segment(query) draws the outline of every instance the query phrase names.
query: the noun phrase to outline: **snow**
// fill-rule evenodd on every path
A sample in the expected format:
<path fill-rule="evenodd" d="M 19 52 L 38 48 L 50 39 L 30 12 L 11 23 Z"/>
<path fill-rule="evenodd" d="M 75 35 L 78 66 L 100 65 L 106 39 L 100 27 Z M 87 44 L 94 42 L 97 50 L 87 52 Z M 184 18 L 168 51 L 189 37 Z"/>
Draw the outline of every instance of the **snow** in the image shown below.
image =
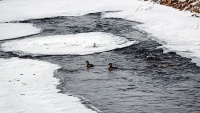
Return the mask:
<path fill-rule="evenodd" d="M 2 113 L 94 113 L 96 112 L 89 109 L 88 109 L 83 105 L 81 104 L 80 99 L 77 98 L 72 96 L 68 96 L 67 94 L 56 93 L 60 90 L 56 89 L 56 85 L 59 85 L 58 79 L 54 78 L 53 75 L 54 70 L 58 69 L 60 67 L 59 66 L 45 62 L 33 60 L 15 58 L 7 59 L 2 59 L 1 57 L 0 62 L 0 68 L 1 72 L 0 77 L 0 90 L 1 88 L 0 95 L 0 109 Z"/>
<path fill-rule="evenodd" d="M 24 20 L 30 18 L 39 18 L 57 16 L 74 16 L 83 15 L 89 13 L 101 11 L 118 10 L 120 10 L 122 6 L 121 4 L 125 4 L 127 5 L 123 7 L 125 8 L 128 4 L 131 8 L 131 3 L 130 5 L 128 1 L 132 1 L 131 0 L 127 0 L 127 3 L 121 0 L 112 1 L 104 0 L 2 0 L 4 1 L 0 1 L 0 16 L 1 14 L 0 22 L 6 22 L 20 20 Z"/>
<path fill-rule="evenodd" d="M 17 40 L 6 42 L 2 45 L 3 50 L 6 51 L 23 51 L 23 53 L 27 53 L 37 55 L 42 55 L 40 54 L 47 55 L 53 55 L 72 54 L 76 54 L 80 55 L 91 54 L 93 53 L 106 51 L 118 48 L 120 48 L 132 45 L 133 44 L 137 42 L 135 41 L 130 41 L 123 37 L 116 36 L 111 34 L 100 32 L 92 32 L 88 33 L 82 33 L 73 35 L 62 35 L 48 36 L 44 37 L 30 38 L 19 40 Z M 94 42 L 96 45 L 96 47 L 93 47 Z"/>
<path fill-rule="evenodd" d="M 31 24 L 19 23 L 0 23 L 0 40 L 11 39 L 25 36 L 35 34 L 40 33 L 41 29 L 36 27 Z"/>
<path fill-rule="evenodd" d="M 114 17 L 137 21 L 144 23 L 137 26 L 139 28 L 149 33 L 151 38 L 163 44 L 162 49 L 163 47 L 166 51 L 174 51 L 183 56 L 191 58 L 200 66 L 200 27 L 199 29 L 200 19 L 195 17 L 191 17 L 192 13 L 180 11 L 172 8 L 138 0 L 58 0 L 4 0 L 0 2 L 0 40 L 22 37 L 40 32 L 40 29 L 37 28 L 30 24 L 12 23 L 4 23 L 13 21 L 24 20 L 35 18 L 39 18 L 59 16 L 77 16 L 95 12 L 108 11 L 119 11 L 121 12 L 104 13 L 103 18 Z M 30 60 L 24 60 L 16 58 L 10 59 L 0 59 L 0 90 L 1 88 L 0 97 L 0 108 L 1 112 L 6 113 L 20 112 L 21 113 L 61 113 L 65 112 L 70 113 L 86 113 L 95 112 L 86 108 L 81 104 L 79 99 L 68 95 L 57 93 L 56 85 L 58 84 L 58 80 L 53 77 L 53 71 L 59 68 L 57 65 L 46 63 L 46 62 Z M 2 45 L 5 51 L 23 51 L 32 54 L 90 54 L 96 52 L 100 52 L 123 47 L 133 44 L 136 42 L 131 42 L 122 37 L 118 37 L 110 34 L 102 33 L 86 33 L 84 34 L 70 35 L 54 36 L 30 38 L 12 41 L 8 41 Z M 96 43 L 97 47 L 93 48 L 93 43 Z"/>
<path fill-rule="evenodd" d="M 174 51 L 183 56 L 190 58 L 192 58 L 193 62 L 198 63 L 196 64 L 200 66 L 200 35 L 200 29 L 198 25 L 200 23 L 200 19 L 195 17 L 191 17 L 192 14 L 189 12 L 182 12 L 175 9 L 160 5 L 146 2 L 145 4 L 139 5 L 138 6 L 136 10 L 130 8 L 129 10 L 122 11 L 120 12 L 108 13 L 104 15 L 104 18 L 112 17 L 123 18 L 130 20 L 133 20 L 138 21 L 143 23 L 145 23 L 137 26 L 137 27 L 149 33 L 151 38 L 163 44 L 164 45 L 160 48 L 164 48 L 165 52 Z"/>
<path fill-rule="evenodd" d="M 138 21 L 143 23 L 145 23 L 137 27 L 141 29 L 147 31 L 151 36 L 149 37 L 157 37 L 153 39 L 158 41 L 165 45 L 162 47 L 168 49 L 166 50 L 174 51 L 182 55 L 193 59 L 197 59 L 195 62 L 200 66 L 200 60 L 197 60 L 200 58 L 199 49 L 198 50 L 200 43 L 199 39 L 200 33 L 200 28 L 195 26 L 200 23 L 200 18 L 191 17 L 192 13 L 188 12 L 180 11 L 173 8 L 139 0 L 126 0 L 126 3 L 122 0 L 96 0 L 98 1 L 90 0 L 41 0 L 43 1 L 35 0 L 2 0 L 0 4 L 0 16 L 1 14 L 0 22 L 6 22 L 20 20 L 25 20 L 31 18 L 39 18 L 57 16 L 76 16 L 83 15 L 88 13 L 104 11 L 122 11 L 120 12 L 110 13 L 106 13 L 103 17 L 114 17 L 125 18 L 125 19 Z"/>
<path fill-rule="evenodd" d="M 187 0 L 178 0 L 181 2 L 185 2 Z"/>

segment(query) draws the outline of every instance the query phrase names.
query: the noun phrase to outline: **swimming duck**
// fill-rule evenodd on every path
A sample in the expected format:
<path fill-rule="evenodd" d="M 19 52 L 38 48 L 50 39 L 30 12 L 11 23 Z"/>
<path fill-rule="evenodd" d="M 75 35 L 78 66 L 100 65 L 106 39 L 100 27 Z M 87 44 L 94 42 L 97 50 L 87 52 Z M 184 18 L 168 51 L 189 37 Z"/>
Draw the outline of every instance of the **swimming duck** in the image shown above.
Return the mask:
<path fill-rule="evenodd" d="M 115 69 L 119 69 L 117 67 L 113 67 L 112 63 L 107 64 L 109 65 L 108 70 L 111 71 Z"/>
<path fill-rule="evenodd" d="M 89 63 L 89 61 L 86 61 L 87 66 L 86 64 L 86 66 L 87 68 L 94 67 L 94 65 Z"/>

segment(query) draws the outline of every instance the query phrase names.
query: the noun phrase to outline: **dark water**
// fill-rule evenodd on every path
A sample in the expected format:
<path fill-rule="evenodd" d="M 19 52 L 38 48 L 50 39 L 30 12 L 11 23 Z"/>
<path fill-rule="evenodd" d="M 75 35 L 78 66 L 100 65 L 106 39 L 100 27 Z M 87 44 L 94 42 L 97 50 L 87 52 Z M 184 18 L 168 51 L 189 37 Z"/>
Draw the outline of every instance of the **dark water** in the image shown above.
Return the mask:
<path fill-rule="evenodd" d="M 60 93 L 71 93 L 83 99 L 83 104 L 92 109 L 92 105 L 104 113 L 200 113 L 200 68 L 193 63 L 191 63 L 191 59 L 184 58 L 172 52 L 170 53 L 163 53 L 163 49 L 157 49 L 160 44 L 147 38 L 148 34 L 142 31 L 135 29 L 132 27 L 141 23 L 115 18 L 106 18 L 108 19 L 101 18 L 101 13 L 94 13 L 77 17 L 61 17 L 37 19 L 24 21 L 21 23 L 32 23 L 43 29 L 42 33 L 28 37 L 33 37 L 52 35 L 71 34 L 90 32 L 102 32 L 111 33 L 118 36 L 123 36 L 130 40 L 135 40 L 140 41 L 140 43 L 120 49 L 116 49 L 111 51 L 82 56 L 74 55 L 52 56 L 39 56 L 35 57 L 30 55 L 18 56 L 16 52 L 0 52 L 0 57 L 10 57 L 17 56 L 21 58 L 25 58 L 38 59 L 60 65 L 62 68 L 55 72 L 55 77 L 60 78 L 60 84 L 57 88 L 61 89 Z M 108 71 L 108 63 L 112 62 L 119 69 L 112 71 Z M 85 66 L 85 61 L 88 60 L 96 66 L 88 70 Z M 28 38 L 26 37 L 20 37 L 23 38 Z"/>

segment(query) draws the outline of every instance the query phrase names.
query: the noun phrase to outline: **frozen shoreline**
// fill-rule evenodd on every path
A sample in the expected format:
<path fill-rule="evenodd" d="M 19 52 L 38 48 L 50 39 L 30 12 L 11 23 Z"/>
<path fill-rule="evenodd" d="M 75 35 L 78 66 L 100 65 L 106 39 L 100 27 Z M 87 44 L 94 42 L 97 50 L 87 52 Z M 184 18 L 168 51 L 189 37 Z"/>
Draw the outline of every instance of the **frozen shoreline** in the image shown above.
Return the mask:
<path fill-rule="evenodd" d="M 1 45 L 4 52 L 5 51 L 13 51 L 17 52 L 20 51 L 24 52 L 21 54 L 41 55 L 63 55 L 67 54 L 76 55 L 84 55 L 107 51 L 112 50 L 117 48 L 121 48 L 129 46 L 138 42 L 134 41 L 130 41 L 123 37 L 116 36 L 108 33 L 98 32 L 92 32 L 90 33 L 82 33 L 70 35 L 58 35 L 42 37 L 32 38 L 17 40 L 6 42 Z M 93 47 L 93 46 L 95 42 L 95 47 Z"/>
<path fill-rule="evenodd" d="M 36 34 L 41 32 L 41 29 L 36 27 L 31 24 L 23 23 L 0 23 L 0 40 L 12 39 L 25 36 Z"/>
<path fill-rule="evenodd" d="M 124 19 L 136 21 L 144 23 L 137 26 L 139 29 L 143 30 L 149 34 L 150 34 L 149 37 L 163 45 L 159 48 L 162 48 L 165 50 L 164 52 L 174 51 L 175 52 L 183 57 L 192 58 L 192 62 L 196 63 L 199 67 L 200 65 L 200 50 L 198 49 L 200 46 L 200 29 L 199 25 L 200 23 L 200 19 L 196 17 L 191 17 L 192 13 L 188 12 L 179 11 L 179 10 L 157 4 L 149 3 L 148 2 L 141 5 L 135 10 L 131 9 L 119 12 L 115 12 L 107 13 L 102 17 L 107 18 L 113 17 L 116 18 L 124 18 Z"/>
<path fill-rule="evenodd" d="M 80 99 L 77 98 L 72 96 L 68 96 L 67 94 L 58 93 L 59 90 L 55 88 L 59 84 L 59 80 L 53 77 L 53 71 L 59 68 L 59 66 L 45 62 L 41 61 L 25 59 L 14 58 L 8 59 L 2 59 L 1 57 L 0 62 L 0 68 L 1 72 L 0 81 L 0 86 L 1 90 L 0 95 L 0 108 L 1 112 L 6 113 L 18 113 L 16 112 L 25 113 L 36 113 L 40 112 L 47 113 L 80 113 L 80 111 L 83 113 L 97 113 L 87 108 L 82 104 L 81 105 Z"/>

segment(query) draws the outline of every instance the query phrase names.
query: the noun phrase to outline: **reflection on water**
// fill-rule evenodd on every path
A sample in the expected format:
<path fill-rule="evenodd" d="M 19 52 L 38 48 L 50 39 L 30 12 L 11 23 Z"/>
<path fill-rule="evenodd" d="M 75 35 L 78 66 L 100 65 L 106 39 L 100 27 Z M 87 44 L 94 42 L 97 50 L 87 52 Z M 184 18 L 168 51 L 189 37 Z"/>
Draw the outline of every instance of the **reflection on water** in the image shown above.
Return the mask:
<path fill-rule="evenodd" d="M 200 78 L 197 70 L 191 70 L 186 68 L 193 68 L 188 65 L 183 68 L 177 70 L 179 62 L 175 62 L 171 61 L 175 66 L 165 68 L 151 67 L 152 62 L 148 62 L 141 58 L 135 58 L 137 53 L 131 54 L 120 54 L 121 51 L 126 51 L 126 49 L 120 49 L 122 50 L 102 53 L 93 55 L 83 56 L 76 56 L 67 61 L 53 61 L 62 64 L 63 68 L 56 73 L 56 76 L 61 79 L 61 84 L 62 84 L 59 88 L 66 92 L 70 92 L 79 95 L 83 96 L 89 100 L 91 104 L 95 106 L 102 111 L 106 113 L 132 113 L 137 112 L 157 113 L 155 112 L 164 113 L 175 113 L 179 112 L 183 113 L 194 112 L 200 112 L 200 106 L 199 102 L 200 98 L 200 87 L 199 82 Z M 112 71 L 108 71 L 108 63 L 111 62 L 120 69 Z M 95 68 L 87 69 L 85 66 L 85 60 L 91 61 L 91 63 L 95 64 Z M 67 59 L 65 57 L 61 57 L 64 59 Z M 71 72 L 64 70 L 71 70 Z M 66 62 L 63 64 L 60 62 Z"/>

